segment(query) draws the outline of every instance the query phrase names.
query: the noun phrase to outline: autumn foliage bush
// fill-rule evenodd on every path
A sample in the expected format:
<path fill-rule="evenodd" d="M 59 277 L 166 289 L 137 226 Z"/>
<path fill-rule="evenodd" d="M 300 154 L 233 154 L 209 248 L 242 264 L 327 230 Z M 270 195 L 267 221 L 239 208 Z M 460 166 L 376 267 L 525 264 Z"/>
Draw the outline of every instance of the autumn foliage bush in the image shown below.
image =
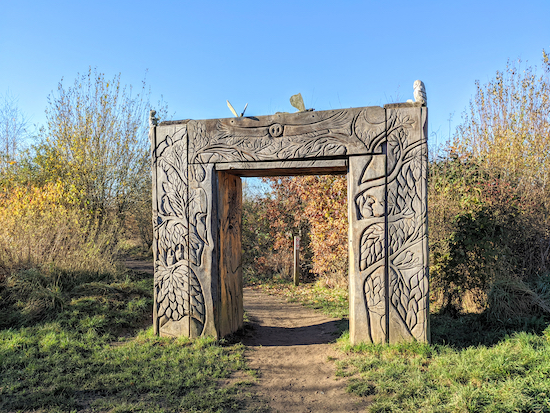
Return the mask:
<path fill-rule="evenodd" d="M 0 193 L 0 268 L 4 276 L 22 269 L 55 267 L 67 270 L 80 270 L 101 271 L 111 268 L 113 255 L 116 249 L 114 244 L 117 224 L 112 223 L 110 229 L 106 226 L 99 233 L 94 215 L 81 204 L 77 194 L 69 192 L 62 183 L 49 183 L 42 186 L 24 185 L 4 186 Z"/>
<path fill-rule="evenodd" d="M 347 184 L 345 176 L 320 176 L 286 177 L 263 178 L 272 188 L 268 194 L 245 200 L 243 219 L 243 241 L 245 253 L 245 266 L 260 274 L 290 277 L 293 261 L 293 240 L 295 236 L 301 236 L 301 272 L 304 279 L 319 279 L 329 286 L 347 284 Z"/>

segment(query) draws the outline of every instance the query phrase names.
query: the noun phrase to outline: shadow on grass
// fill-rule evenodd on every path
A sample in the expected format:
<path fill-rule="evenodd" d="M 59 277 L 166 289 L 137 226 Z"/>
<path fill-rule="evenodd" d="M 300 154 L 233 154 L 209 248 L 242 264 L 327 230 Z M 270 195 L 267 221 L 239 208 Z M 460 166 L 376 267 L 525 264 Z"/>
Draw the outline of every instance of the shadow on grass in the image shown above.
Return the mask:
<path fill-rule="evenodd" d="M 455 317 L 445 314 L 436 314 L 430 314 L 431 340 L 432 344 L 447 345 L 456 349 L 462 349 L 473 346 L 483 345 L 489 347 L 494 346 L 506 337 L 518 332 L 525 332 L 540 335 L 550 323 L 550 317 L 534 316 L 529 318 L 500 320 L 491 320 L 484 314 L 462 314 Z"/>
<path fill-rule="evenodd" d="M 122 331 L 126 336 L 129 329 L 137 331 L 145 326 L 143 321 L 151 311 L 153 295 L 153 280 L 151 275 L 129 270 L 112 273 L 96 273 L 85 271 L 43 271 L 36 269 L 22 270 L 13 275 L 0 291 L 0 329 L 30 327 L 38 328 L 52 322 L 58 322 L 61 327 L 83 332 L 92 329 L 101 334 L 117 335 Z"/>

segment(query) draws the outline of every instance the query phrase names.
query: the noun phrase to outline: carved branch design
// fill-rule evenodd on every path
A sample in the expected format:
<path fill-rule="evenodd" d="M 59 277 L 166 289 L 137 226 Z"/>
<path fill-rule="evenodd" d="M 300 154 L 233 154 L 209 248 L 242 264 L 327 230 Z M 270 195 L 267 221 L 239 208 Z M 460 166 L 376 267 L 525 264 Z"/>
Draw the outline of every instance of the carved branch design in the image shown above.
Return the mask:
<path fill-rule="evenodd" d="M 366 178 L 369 165 L 373 159 L 368 160 L 358 184 L 361 189 L 354 197 L 357 220 L 364 220 L 368 223 L 361 235 L 359 257 L 360 271 L 369 272 L 365 277 L 364 285 L 365 303 L 371 326 L 374 320 L 380 320 L 381 299 L 389 300 L 390 310 L 396 314 L 392 319 L 392 328 L 400 330 L 397 334 L 403 337 L 421 338 L 426 329 L 424 316 L 428 305 L 428 280 L 423 260 L 419 253 L 423 248 L 421 243 L 425 241 L 426 203 L 423 191 L 422 178 L 426 176 L 425 141 L 423 137 L 416 141 L 411 141 L 411 133 L 416 121 L 404 111 L 387 110 L 386 135 L 369 139 L 377 144 L 387 142 L 385 175 L 381 174 L 377 177 Z M 374 269 L 384 265 L 386 252 L 389 256 L 386 276 L 388 283 L 388 297 L 385 297 L 384 278 Z M 384 228 L 378 217 L 383 215 L 387 226 L 388 250 L 384 251 Z M 379 327 L 385 332 L 386 325 Z M 387 215 L 379 214 L 385 209 Z M 374 331 L 369 331 L 371 338 Z"/>
<path fill-rule="evenodd" d="M 423 144 L 425 143 L 424 138 L 411 142 L 408 128 L 415 124 L 407 115 L 400 119 L 397 114 L 389 117 L 396 119 L 388 136 L 388 176 L 387 196 L 389 251 L 389 296 L 392 309 L 399 316 L 393 320 L 398 320 L 401 335 L 419 339 L 425 328 L 425 320 L 419 317 L 419 312 L 425 312 L 428 305 L 428 280 L 423 260 L 418 251 L 422 251 L 421 243 L 425 241 L 426 202 L 421 179 L 426 173 L 426 162 Z"/>
<path fill-rule="evenodd" d="M 368 326 L 367 325 L 368 333 L 371 342 L 376 342 L 374 335 L 374 332 L 377 330 L 381 332 L 384 337 L 386 334 L 386 324 L 385 293 L 386 295 L 385 287 L 384 272 L 382 271 L 379 273 L 375 270 L 365 278 L 364 287 L 365 300 L 366 305 Z M 376 268 L 384 268 L 381 265 Z"/>
<path fill-rule="evenodd" d="M 315 112 L 309 117 L 302 117 L 292 123 L 285 123 L 284 119 L 268 118 L 258 120 L 257 125 L 247 120 L 223 119 L 217 120 L 214 126 L 209 126 L 203 121 L 189 121 L 190 139 L 190 163 L 244 162 L 251 161 L 282 160 L 342 156 L 352 153 L 366 153 L 377 150 L 385 136 L 385 117 L 383 108 L 363 108 L 359 112 L 350 110 Z"/>
<path fill-rule="evenodd" d="M 167 137 L 156 147 L 158 171 L 162 173 L 158 212 L 155 228 L 157 247 L 155 281 L 157 313 L 161 326 L 170 320 L 177 321 L 189 316 L 202 330 L 205 320 L 205 303 L 201 285 L 193 270 L 188 267 L 190 262 L 199 265 L 206 240 L 206 230 L 205 219 L 207 212 L 207 200 L 205 190 L 190 190 L 188 183 L 189 178 L 187 160 L 187 131 L 185 127 L 171 137 Z M 204 180 L 204 174 L 195 174 Z M 194 211 L 193 215 L 189 216 L 190 209 Z M 191 180 L 196 180 L 197 176 L 191 176 Z"/>

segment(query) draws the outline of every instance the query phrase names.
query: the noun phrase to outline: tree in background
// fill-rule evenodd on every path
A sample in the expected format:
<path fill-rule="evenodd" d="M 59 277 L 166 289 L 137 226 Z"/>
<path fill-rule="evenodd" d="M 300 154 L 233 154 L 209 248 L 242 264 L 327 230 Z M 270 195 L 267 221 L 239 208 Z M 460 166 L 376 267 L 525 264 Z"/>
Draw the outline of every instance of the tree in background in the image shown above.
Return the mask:
<path fill-rule="evenodd" d="M 27 134 L 28 120 L 19 109 L 17 105 L 17 99 L 8 93 L 0 96 L 0 164 L 3 172 L 5 172 L 9 165 L 14 162 L 23 141 Z"/>
<path fill-rule="evenodd" d="M 508 62 L 505 72 L 497 71 L 495 78 L 484 84 L 476 83 L 477 93 L 470 102 L 469 109 L 464 115 L 462 124 L 458 127 L 454 142 L 455 150 L 462 154 L 478 159 L 487 169 L 496 170 L 504 177 L 518 184 L 545 189 L 550 185 L 550 104 L 550 57 L 543 49 L 542 74 L 534 67 L 529 66 L 522 70 L 521 61 L 514 63 Z"/>
<path fill-rule="evenodd" d="M 124 215 L 143 195 L 150 183 L 149 145 L 148 138 L 148 116 L 151 106 L 149 102 L 149 94 L 144 81 L 140 92 L 135 95 L 131 86 L 122 86 L 119 74 L 110 79 L 106 79 L 104 74 L 90 68 L 87 74 L 77 76 L 72 86 L 65 86 L 62 79 L 58 86 L 57 91 L 48 97 L 47 124 L 41 131 L 41 141 L 38 146 L 36 161 L 39 166 L 41 177 L 47 181 L 59 179 L 68 185 L 74 186 L 81 194 L 87 208 L 101 215 L 108 211 L 120 217 Z M 159 105 L 156 112 L 162 117 L 166 112 L 166 106 Z"/>
<path fill-rule="evenodd" d="M 245 200 L 243 207 L 243 244 L 245 251 L 245 265 L 252 266 L 257 273 L 270 276 L 276 274 L 289 277 L 291 273 L 293 241 L 294 236 L 301 236 L 301 252 L 302 278 L 319 279 L 329 286 L 347 284 L 347 185 L 345 177 L 335 176 L 305 176 L 303 177 L 286 177 L 264 178 L 265 182 L 270 184 L 271 190 L 268 194 Z"/>

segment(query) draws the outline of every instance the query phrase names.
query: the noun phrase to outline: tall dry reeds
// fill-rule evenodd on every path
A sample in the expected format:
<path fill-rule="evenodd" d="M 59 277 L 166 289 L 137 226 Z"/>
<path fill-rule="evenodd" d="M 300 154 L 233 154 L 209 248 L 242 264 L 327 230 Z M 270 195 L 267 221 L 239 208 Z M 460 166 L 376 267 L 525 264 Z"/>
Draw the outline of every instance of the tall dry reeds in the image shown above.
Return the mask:
<path fill-rule="evenodd" d="M 104 217 L 100 220 L 85 209 L 64 185 L 50 183 L 42 186 L 24 185 L 7 185 L 1 188 L 0 197 L 0 327 L 7 327 L 42 319 L 62 309 L 67 303 L 67 292 L 83 282 L 90 282 L 101 278 L 108 273 L 115 273 L 116 267 L 115 257 L 117 244 L 118 224 L 112 223 Z"/>
<path fill-rule="evenodd" d="M 4 277 L 8 274 L 22 269 L 55 267 L 63 270 L 106 271 L 112 269 L 114 264 L 113 256 L 116 251 L 117 224 L 108 223 L 99 228 L 97 219 L 78 203 L 76 198 L 60 184 L 51 183 L 43 186 L 22 185 L 4 189 L 0 194 L 0 267 Z"/>

